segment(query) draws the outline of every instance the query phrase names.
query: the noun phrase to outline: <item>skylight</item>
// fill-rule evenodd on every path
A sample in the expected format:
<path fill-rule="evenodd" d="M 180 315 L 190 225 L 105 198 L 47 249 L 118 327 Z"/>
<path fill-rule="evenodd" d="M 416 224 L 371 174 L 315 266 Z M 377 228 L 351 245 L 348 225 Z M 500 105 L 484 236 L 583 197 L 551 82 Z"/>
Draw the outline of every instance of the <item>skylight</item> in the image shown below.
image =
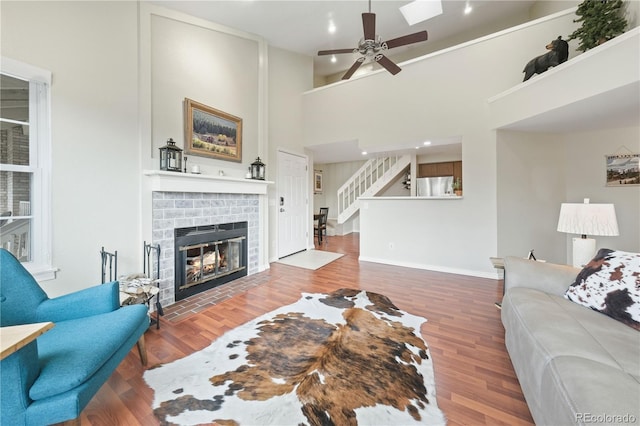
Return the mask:
<path fill-rule="evenodd" d="M 420 22 L 430 19 L 441 14 L 442 14 L 442 5 L 440 0 L 415 0 L 404 6 L 400 7 L 400 11 L 409 25 L 413 25 Z"/>

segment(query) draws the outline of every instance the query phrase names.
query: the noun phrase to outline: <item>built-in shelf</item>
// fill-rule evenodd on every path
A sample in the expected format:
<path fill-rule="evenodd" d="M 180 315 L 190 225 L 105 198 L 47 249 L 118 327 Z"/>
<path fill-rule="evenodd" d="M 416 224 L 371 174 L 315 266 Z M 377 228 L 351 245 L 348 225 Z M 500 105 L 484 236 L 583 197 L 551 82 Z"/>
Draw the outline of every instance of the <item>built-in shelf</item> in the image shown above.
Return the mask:
<path fill-rule="evenodd" d="M 267 185 L 275 183 L 271 181 L 256 180 L 223 176 L 184 173 L 155 170 L 144 170 L 143 174 L 146 178 L 144 183 L 150 191 L 163 192 L 189 192 L 212 193 L 253 194 L 258 194 L 263 195 L 267 194 Z"/>
<path fill-rule="evenodd" d="M 599 128 L 637 126 L 640 112 L 640 74 L 638 65 L 640 53 L 640 27 L 637 27 L 601 45 L 573 58 L 502 93 L 488 99 L 492 128 L 540 132 L 567 132 L 593 130 Z"/>

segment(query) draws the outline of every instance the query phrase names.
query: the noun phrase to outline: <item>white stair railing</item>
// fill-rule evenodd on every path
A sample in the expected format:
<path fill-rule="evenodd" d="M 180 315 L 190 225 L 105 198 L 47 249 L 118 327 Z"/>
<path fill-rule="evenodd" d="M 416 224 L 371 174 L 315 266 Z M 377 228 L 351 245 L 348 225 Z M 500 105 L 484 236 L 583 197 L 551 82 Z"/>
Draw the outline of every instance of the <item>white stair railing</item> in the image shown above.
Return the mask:
<path fill-rule="evenodd" d="M 356 212 L 358 211 L 360 206 L 359 199 L 361 197 L 374 196 L 384 188 L 403 171 L 404 171 L 411 161 L 411 155 L 399 155 L 393 156 L 370 159 L 343 184 L 337 191 L 338 203 L 338 223 L 343 223 Z"/>

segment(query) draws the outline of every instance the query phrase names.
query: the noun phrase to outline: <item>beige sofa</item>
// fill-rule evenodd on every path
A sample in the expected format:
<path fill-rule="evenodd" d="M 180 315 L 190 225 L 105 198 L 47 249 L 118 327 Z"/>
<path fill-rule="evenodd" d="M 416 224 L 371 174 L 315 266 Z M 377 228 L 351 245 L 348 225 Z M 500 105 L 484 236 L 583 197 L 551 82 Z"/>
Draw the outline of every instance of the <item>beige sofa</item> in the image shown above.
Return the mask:
<path fill-rule="evenodd" d="M 505 343 L 531 413 L 537 425 L 616 424 L 640 425 L 640 332 L 605 315 L 565 299 L 564 293 L 580 271 L 568 266 L 544 263 L 508 256 L 505 260 L 505 290 L 501 315 L 505 330 Z"/>

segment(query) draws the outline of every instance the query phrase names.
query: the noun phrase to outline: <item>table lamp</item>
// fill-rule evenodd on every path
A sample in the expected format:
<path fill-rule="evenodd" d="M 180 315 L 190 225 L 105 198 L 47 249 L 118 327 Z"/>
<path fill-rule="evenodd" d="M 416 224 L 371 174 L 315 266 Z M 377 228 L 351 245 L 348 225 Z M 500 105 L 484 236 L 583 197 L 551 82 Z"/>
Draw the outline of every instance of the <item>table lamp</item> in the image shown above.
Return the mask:
<path fill-rule="evenodd" d="M 619 235 L 618 225 L 616 219 L 615 208 L 613 204 L 590 204 L 588 199 L 584 199 L 584 203 L 562 203 L 558 222 L 557 231 L 573 234 L 580 234 L 581 238 L 573 238 L 573 267 L 581 268 L 592 259 L 596 252 L 595 238 L 587 238 L 587 235 L 602 236 L 615 236 Z"/>

